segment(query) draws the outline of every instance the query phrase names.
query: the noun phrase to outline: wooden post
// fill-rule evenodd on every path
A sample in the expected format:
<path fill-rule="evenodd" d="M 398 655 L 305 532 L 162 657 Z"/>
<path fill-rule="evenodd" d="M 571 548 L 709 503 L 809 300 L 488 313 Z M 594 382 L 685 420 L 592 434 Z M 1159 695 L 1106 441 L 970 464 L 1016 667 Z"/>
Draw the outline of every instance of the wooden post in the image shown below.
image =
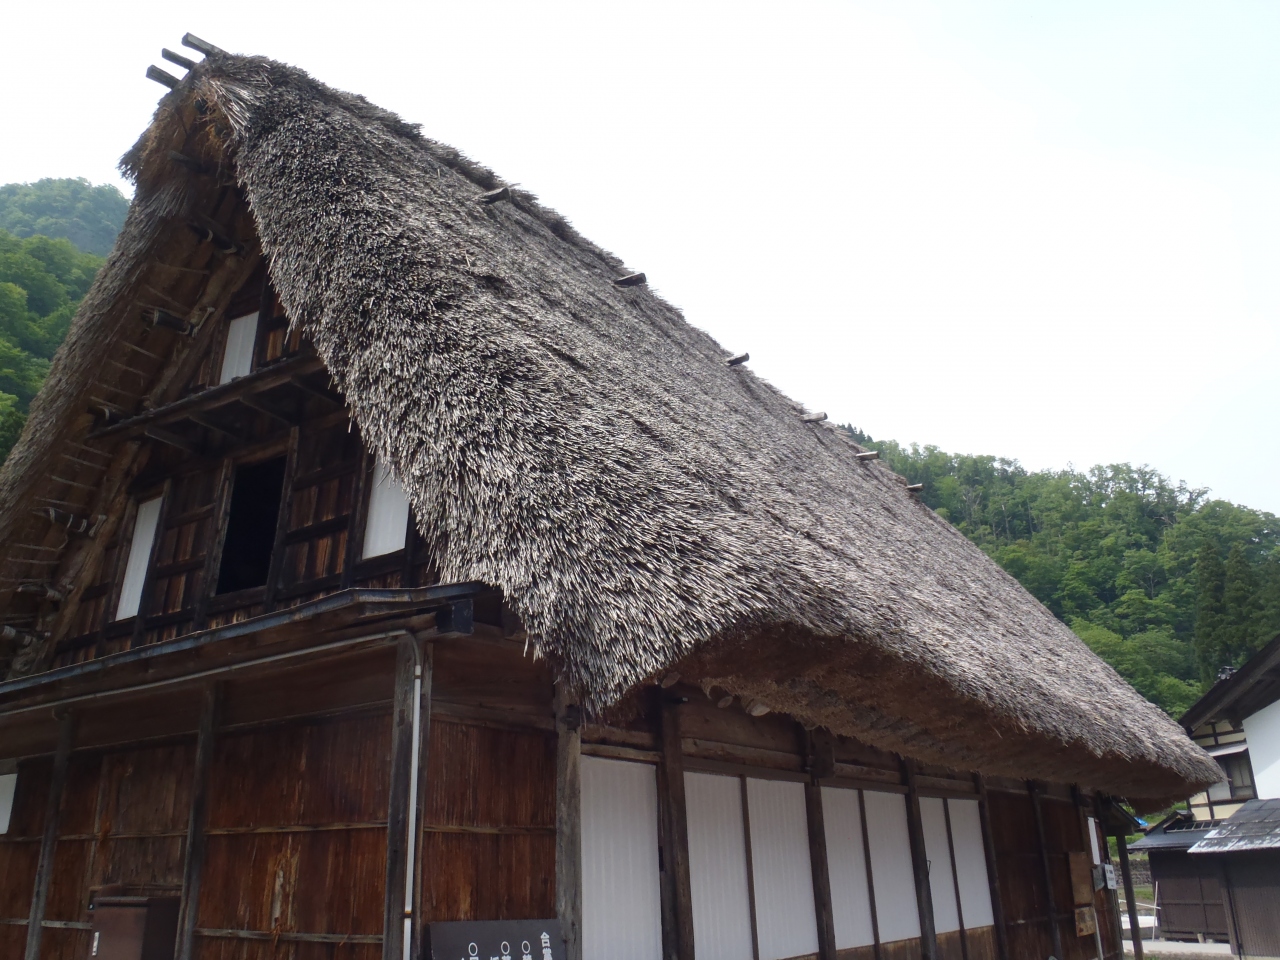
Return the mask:
<path fill-rule="evenodd" d="M 978 793 L 980 818 L 990 895 L 996 938 L 998 960 L 1010 960 L 1004 910 L 998 871 L 998 861 L 991 822 L 988 795 L 984 779 L 978 774 L 974 778 Z"/>
<path fill-rule="evenodd" d="M 409 952 L 410 960 L 421 960 L 423 944 L 422 878 L 425 871 L 423 860 L 424 831 L 422 827 L 425 822 L 434 666 L 434 644 L 418 642 L 415 650 L 420 654 L 416 674 L 421 681 L 417 699 L 418 712 L 415 721 L 414 752 L 416 760 L 411 789 L 411 816 L 408 826 L 410 841 L 407 847 L 410 857 L 407 869 L 407 877 L 405 910 L 409 920 L 409 929 L 412 939 Z"/>
<path fill-rule="evenodd" d="M 666 859 L 672 878 L 675 923 L 674 940 L 676 960 L 695 960 L 695 950 L 689 865 L 688 838 L 682 744 L 677 704 L 665 701 L 661 702 L 661 738 L 665 787 L 664 801 L 667 838 L 669 842 Z"/>
<path fill-rule="evenodd" d="M 1107 839 L 1108 834 L 1106 825 L 1109 818 L 1109 808 L 1111 801 L 1100 793 L 1094 793 L 1093 804 L 1098 826 L 1102 835 L 1102 851 L 1105 862 L 1114 865 Z M 1124 938 L 1119 901 L 1118 890 L 1111 889 L 1106 891 L 1113 928 L 1113 934 L 1118 953 L 1118 960 L 1124 960 Z"/>
<path fill-rule="evenodd" d="M 836 950 L 833 911 L 821 786 L 814 779 L 805 785 L 809 844 L 819 948 L 818 954 L 819 960 L 836 960 Z"/>
<path fill-rule="evenodd" d="M 403 960 L 406 934 L 406 909 L 406 892 L 409 888 L 408 861 L 413 756 L 415 668 L 420 668 L 414 639 L 406 635 L 397 643 L 393 701 L 390 781 L 387 822 L 387 853 L 384 909 L 383 960 Z"/>
<path fill-rule="evenodd" d="M 1129 917 L 1131 938 L 1134 944 L 1134 960 L 1143 960 L 1143 948 L 1134 892 L 1126 838 L 1122 830 L 1116 836 L 1127 909 Z M 1120 948 L 1123 952 L 1123 943 Z"/>
<path fill-rule="evenodd" d="M 913 763 L 902 757 L 902 765 L 908 790 L 907 801 L 908 824 L 913 870 L 915 878 L 920 927 L 921 953 L 923 960 L 937 960 L 938 956 L 935 922 L 933 911 L 927 854 L 924 837 L 919 795 Z"/>
<path fill-rule="evenodd" d="M 944 818 L 948 848 L 949 865 L 955 894 L 962 960 L 970 960 L 970 956 L 962 902 L 960 896 L 960 882 L 954 846 L 954 840 L 949 801 L 943 799 Z M 1100 956 L 1097 960 L 1105 960 Z"/>
<path fill-rule="evenodd" d="M 66 780 L 75 728 L 75 715 L 68 710 L 59 720 L 59 733 L 45 810 L 45 818 L 29 916 L 24 960 L 39 960 L 44 919 L 56 847 L 61 799 Z"/>
<path fill-rule="evenodd" d="M 300 428 L 296 425 L 290 430 L 286 454 L 286 461 L 276 524 L 263 603 L 264 612 L 274 611 L 281 584 L 285 551 L 284 539 L 290 525 L 294 481 L 296 477 L 300 437 Z"/>
<path fill-rule="evenodd" d="M 556 685 L 555 705 L 557 744 L 556 793 L 556 911 L 565 940 L 567 960 L 582 960 L 581 926 L 582 918 L 581 785 L 581 742 L 580 735 L 581 715 L 576 705 L 570 703 L 565 684 L 561 682 Z"/>
<path fill-rule="evenodd" d="M 755 869 L 754 869 L 750 819 L 750 808 L 746 776 L 739 776 L 740 806 L 742 818 L 749 914 L 752 949 L 751 960 L 760 960 L 758 934 L 757 905 L 754 881 Z"/>
<path fill-rule="evenodd" d="M 1048 910 L 1051 941 L 1055 957 L 1063 958 L 1063 945 L 1058 923 L 1058 914 L 1054 897 L 1051 862 L 1049 855 L 1038 786 L 1032 781 L 1027 781 L 1027 788 L 1033 810 L 1037 833 L 1037 838 Z"/>
<path fill-rule="evenodd" d="M 194 941 L 198 915 L 199 897 L 206 846 L 205 830 L 207 819 L 209 781 L 221 695 L 220 684 L 211 684 L 204 690 L 204 701 L 198 727 L 191 799 L 186 837 L 182 887 L 175 954 L 176 960 L 191 960 L 194 954 Z"/>
<path fill-rule="evenodd" d="M 874 876 L 865 805 L 864 791 L 860 789 L 857 792 L 859 804 L 859 815 L 863 854 L 866 868 L 867 885 L 874 945 L 874 960 L 882 960 L 881 939 L 879 930 L 878 909 L 876 900 Z"/>

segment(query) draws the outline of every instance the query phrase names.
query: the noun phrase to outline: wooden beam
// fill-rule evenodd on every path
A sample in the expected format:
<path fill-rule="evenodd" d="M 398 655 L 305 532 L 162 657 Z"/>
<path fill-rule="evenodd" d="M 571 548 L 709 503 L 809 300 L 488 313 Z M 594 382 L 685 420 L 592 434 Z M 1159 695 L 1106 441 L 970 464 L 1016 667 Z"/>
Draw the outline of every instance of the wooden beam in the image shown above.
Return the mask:
<path fill-rule="evenodd" d="M 809 845 L 819 949 L 818 954 L 819 960 L 836 960 L 836 948 L 833 911 L 821 786 L 814 780 L 804 785 L 807 814 Z"/>
<path fill-rule="evenodd" d="M 1130 932 L 1134 947 L 1134 960 L 1143 960 L 1143 947 L 1132 878 L 1131 868 L 1127 845 L 1127 840 L 1123 832 L 1118 832 L 1116 836 L 1118 852 L 1121 867 L 1122 879 L 1130 925 Z"/>
<path fill-rule="evenodd" d="M 1054 956 L 1061 958 L 1063 954 L 1063 947 L 1061 933 L 1058 926 L 1058 913 L 1054 896 L 1051 861 L 1049 855 L 1040 798 L 1040 789 L 1034 781 L 1028 781 L 1027 788 L 1033 810 L 1036 827 L 1038 848 L 1049 916 L 1050 932 Z"/>
<path fill-rule="evenodd" d="M 207 540 L 201 592 L 196 601 L 193 618 L 194 631 L 201 631 L 207 628 L 209 604 L 216 594 L 221 561 L 229 515 L 234 479 L 234 462 L 229 458 L 225 458 L 220 465 L 214 495 L 213 510 Z"/>
<path fill-rule="evenodd" d="M 694 960 L 694 939 L 687 821 L 682 742 L 677 704 L 663 698 L 660 703 L 661 742 L 663 758 L 665 823 L 667 843 L 665 865 L 671 876 L 671 891 L 675 928 L 670 939 L 674 947 L 676 960 Z"/>
<path fill-rule="evenodd" d="M 319 369 L 324 365 L 318 356 L 302 355 L 270 366 L 265 369 L 160 406 L 132 418 L 89 432 L 87 439 L 96 440 L 116 436 L 130 436 L 145 432 L 148 428 L 160 426 L 187 418 L 190 413 L 207 411 L 290 382 L 296 377 Z"/>
<path fill-rule="evenodd" d="M 43 830 L 28 922 L 24 960 L 40 960 L 42 931 L 49 890 L 53 872 L 62 795 L 66 781 L 76 722 L 75 714 L 68 710 L 59 719 L 59 733 L 45 809 Z"/>
<path fill-rule="evenodd" d="M 556 685 L 555 702 L 557 744 L 556 799 L 556 910 L 565 942 L 567 960 L 583 960 L 581 937 L 582 902 L 581 843 L 581 739 L 580 734 L 581 710 L 571 702 L 564 682 Z"/>
<path fill-rule="evenodd" d="M 999 876 L 998 861 L 990 814 L 989 800 L 985 781 L 981 775 L 975 773 L 974 778 L 978 796 L 980 819 L 995 933 L 998 960 L 1010 960 L 1007 929 Z"/>
<path fill-rule="evenodd" d="M 387 822 L 387 853 L 384 909 L 383 960 L 404 960 L 406 918 L 412 921 L 412 914 L 405 909 L 407 893 L 411 897 L 408 869 L 410 839 L 408 835 L 411 805 L 415 700 L 415 667 L 421 668 L 415 648 L 417 641 L 407 635 L 397 642 L 393 700 L 390 783 Z"/>
<path fill-rule="evenodd" d="M 193 960 L 200 891 L 206 847 L 206 833 L 209 783 L 221 697 L 221 684 L 211 683 L 204 689 L 204 697 L 197 735 L 195 760 L 192 785 L 192 796 L 187 828 L 177 940 L 174 957 L 178 960 Z"/>
<path fill-rule="evenodd" d="M 902 766 L 908 790 L 907 797 L 908 828 L 919 915 L 921 954 L 923 960 L 939 960 L 930 884 L 927 853 L 925 845 L 919 794 L 914 765 L 909 759 L 902 758 Z"/>

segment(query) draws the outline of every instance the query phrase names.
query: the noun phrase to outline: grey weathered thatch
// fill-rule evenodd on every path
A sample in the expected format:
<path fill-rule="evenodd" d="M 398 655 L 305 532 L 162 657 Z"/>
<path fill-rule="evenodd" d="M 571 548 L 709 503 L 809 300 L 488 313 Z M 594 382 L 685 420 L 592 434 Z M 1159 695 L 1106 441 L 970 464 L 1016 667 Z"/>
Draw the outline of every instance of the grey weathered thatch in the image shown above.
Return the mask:
<path fill-rule="evenodd" d="M 49 467 L 44 448 L 76 424 L 89 367 L 123 327 L 111 305 L 148 257 L 165 218 L 182 211 L 186 193 L 167 156 L 181 113 L 196 104 L 249 202 L 274 283 L 291 318 L 310 334 L 366 437 L 404 480 L 445 580 L 481 580 L 501 588 L 532 640 L 593 709 L 603 709 L 674 665 L 680 672 L 885 748 L 962 769 L 1080 783 L 1136 798 L 1165 798 L 1218 778 L 1217 766 L 974 545 L 914 498 L 884 465 L 855 460 L 859 448 L 836 428 L 803 420 L 805 410 L 742 367 L 725 365 L 726 351 L 645 287 L 620 287 L 612 281 L 632 270 L 577 235 L 566 222 L 517 189 L 510 203 L 476 202 L 498 178 L 361 98 L 329 89 L 297 70 L 263 59 L 217 55 L 200 64 L 162 103 L 153 123 L 123 163 L 139 186 L 131 217 L 114 255 L 82 309 L 19 446 L 0 475 L 0 537 L 7 541 Z"/>

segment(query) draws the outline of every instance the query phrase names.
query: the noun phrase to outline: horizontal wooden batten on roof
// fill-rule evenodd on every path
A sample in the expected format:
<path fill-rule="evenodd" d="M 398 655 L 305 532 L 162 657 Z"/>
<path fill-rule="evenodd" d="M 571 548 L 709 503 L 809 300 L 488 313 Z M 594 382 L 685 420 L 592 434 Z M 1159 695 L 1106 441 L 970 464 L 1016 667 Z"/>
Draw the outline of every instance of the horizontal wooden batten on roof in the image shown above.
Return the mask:
<path fill-rule="evenodd" d="M 915 484 L 908 484 L 905 488 L 910 492 L 921 492 L 924 488 L 924 483 L 917 483 Z"/>
<path fill-rule="evenodd" d="M 512 197 L 510 186 L 503 186 L 480 195 L 477 199 L 484 204 L 489 205 L 503 201 L 510 201 Z"/>
<path fill-rule="evenodd" d="M 182 67 L 187 70 L 191 70 L 196 66 L 196 62 L 178 53 L 167 48 L 162 48 L 161 55 L 163 59 Z"/>
<path fill-rule="evenodd" d="M 153 65 L 149 65 L 145 74 L 147 78 L 164 86 L 171 90 L 176 88 L 181 81 L 177 78 L 165 71 Z"/>
<path fill-rule="evenodd" d="M 226 53 L 222 49 L 188 32 L 183 37 L 181 41 L 182 45 L 196 50 L 206 56 L 221 54 Z"/>
<path fill-rule="evenodd" d="M 880 459 L 880 453 L 877 451 L 871 450 L 873 451 L 863 451 L 856 454 L 856 459 L 863 461 L 874 461 Z"/>
<path fill-rule="evenodd" d="M 615 285 L 623 287 L 632 287 L 642 285 L 647 283 L 647 278 L 644 272 L 639 272 L 619 277 L 614 280 Z"/>
<path fill-rule="evenodd" d="M 727 366 L 733 367 L 742 365 L 750 360 L 750 353 L 744 353 L 732 356 L 725 361 Z"/>
<path fill-rule="evenodd" d="M 827 421 L 828 416 L 826 412 L 820 412 L 806 415 L 802 418 L 803 422 L 810 423 L 815 423 Z"/>

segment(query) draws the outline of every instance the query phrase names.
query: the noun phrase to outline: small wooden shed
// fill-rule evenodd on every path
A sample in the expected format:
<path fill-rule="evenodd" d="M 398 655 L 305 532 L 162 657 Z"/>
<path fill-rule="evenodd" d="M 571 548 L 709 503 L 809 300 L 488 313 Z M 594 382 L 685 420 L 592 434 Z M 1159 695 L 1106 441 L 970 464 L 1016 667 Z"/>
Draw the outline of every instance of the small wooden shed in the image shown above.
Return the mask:
<path fill-rule="evenodd" d="M 651 291 L 643 275 L 580 237 L 563 218 L 394 115 L 273 60 L 230 55 L 187 37 L 206 56 L 180 80 L 152 68 L 171 89 L 123 166 L 137 187 L 125 230 L 78 315 L 0 478 L 0 613 L 6 645 L 0 699 L 0 911 L 0 957 L 84 960 L 131 929 L 138 952 L 171 921 L 181 960 L 365 960 L 456 955 L 585 960 L 855 960 L 1121 957 L 1120 931 L 1104 833 L 1125 828 L 1117 800 L 1152 808 L 1216 780 L 1217 766 L 1017 584 L 848 436 L 773 389 Z"/>

